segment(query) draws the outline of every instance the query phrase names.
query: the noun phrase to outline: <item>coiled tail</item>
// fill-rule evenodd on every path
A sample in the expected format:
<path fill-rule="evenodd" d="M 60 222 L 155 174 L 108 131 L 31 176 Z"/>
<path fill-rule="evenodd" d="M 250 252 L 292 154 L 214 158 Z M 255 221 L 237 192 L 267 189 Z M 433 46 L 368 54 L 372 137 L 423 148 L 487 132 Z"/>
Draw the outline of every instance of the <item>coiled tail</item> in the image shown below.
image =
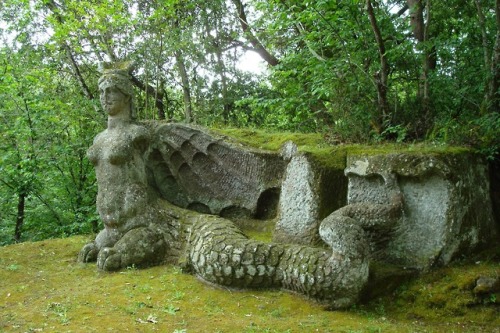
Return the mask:
<path fill-rule="evenodd" d="M 362 230 L 353 220 L 348 223 L 339 223 L 337 219 L 325 219 L 320 228 L 320 235 L 332 249 L 327 249 L 287 244 L 265 243 L 249 239 L 230 221 L 214 216 L 200 216 L 192 225 L 188 245 L 188 265 L 198 277 L 210 283 L 237 288 L 281 288 L 300 293 L 317 300 L 326 302 L 333 308 L 343 308 L 354 304 L 357 300 L 360 292 L 368 279 L 368 246 Z"/>

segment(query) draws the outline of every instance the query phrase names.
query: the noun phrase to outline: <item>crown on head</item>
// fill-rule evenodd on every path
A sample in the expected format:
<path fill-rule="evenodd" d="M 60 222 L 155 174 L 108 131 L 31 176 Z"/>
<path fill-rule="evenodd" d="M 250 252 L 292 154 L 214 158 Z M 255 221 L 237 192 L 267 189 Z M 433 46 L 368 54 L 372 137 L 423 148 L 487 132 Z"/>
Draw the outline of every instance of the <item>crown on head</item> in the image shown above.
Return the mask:
<path fill-rule="evenodd" d="M 130 96 L 133 96 L 133 89 L 130 75 L 134 69 L 134 63 L 131 61 L 124 61 L 120 62 L 104 62 L 100 64 L 99 69 L 102 75 L 98 82 L 100 90 L 111 86 L 115 86 L 119 89 L 124 93 Z"/>

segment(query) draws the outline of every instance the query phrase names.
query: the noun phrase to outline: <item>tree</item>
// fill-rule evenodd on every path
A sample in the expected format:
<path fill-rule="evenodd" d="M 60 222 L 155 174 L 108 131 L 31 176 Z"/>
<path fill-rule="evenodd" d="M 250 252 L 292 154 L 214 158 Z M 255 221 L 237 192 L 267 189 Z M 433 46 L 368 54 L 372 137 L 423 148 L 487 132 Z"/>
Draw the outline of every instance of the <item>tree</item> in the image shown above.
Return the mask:
<path fill-rule="evenodd" d="M 380 115 L 378 121 L 375 125 L 379 133 L 384 129 L 383 126 L 387 125 L 389 114 L 390 112 L 387 98 L 388 84 L 388 79 L 390 68 L 387 60 L 385 43 L 377 21 L 371 1 L 372 0 L 366 0 L 366 7 L 371 26 L 377 43 L 380 62 L 380 70 L 375 75 L 375 79 L 378 95 L 378 107 Z"/>
<path fill-rule="evenodd" d="M 246 12 L 245 7 L 241 0 L 232 0 L 236 8 L 242 31 L 243 31 L 243 37 L 250 42 L 253 47 L 253 50 L 261 56 L 269 65 L 274 66 L 279 65 L 279 60 L 275 56 L 270 53 L 254 34 L 251 29 L 250 25 L 248 21 Z"/>
<path fill-rule="evenodd" d="M 496 35 L 492 54 L 491 67 L 491 71 L 488 89 L 487 99 L 490 109 L 494 112 L 500 113 L 500 0 L 495 0 L 495 13 L 496 31 Z M 484 65 L 487 65 L 486 61 Z"/>
<path fill-rule="evenodd" d="M 66 84 L 52 67 L 40 67 L 42 52 L 26 46 L 18 50 L 3 48 L 0 53 L 0 61 L 3 65 L 0 86 L 0 129 L 4 135 L 0 142 L 1 160 L 0 192 L 7 196 L 14 195 L 16 200 L 6 200 L 2 207 L 7 214 L 1 218 L 0 242 L 19 241 L 28 238 L 34 239 L 72 233 L 76 230 L 90 230 L 84 225 L 89 221 L 95 221 L 94 202 L 95 188 L 90 165 L 84 158 L 86 149 L 89 143 L 92 123 L 87 120 L 82 133 L 82 120 L 89 116 L 85 110 L 72 108 L 72 103 L 51 98 L 53 91 L 60 91 Z M 86 111 L 94 112 L 89 102 Z M 72 136 L 75 131 L 79 132 L 78 137 Z M 70 174 L 75 177 L 64 177 Z"/>
<path fill-rule="evenodd" d="M 255 126 L 296 131 L 322 131 L 339 141 L 422 140 L 427 139 L 478 146 L 491 158 L 500 150 L 498 131 L 500 127 L 500 18 L 499 0 L 450 1 L 412 0 L 371 0 L 339 1 L 282 0 L 222 1 L 168 0 L 159 2 L 142 0 L 106 1 L 69 1 L 61 0 L 33 1 L 4 0 L 0 13 L 2 47 L 0 57 L 1 126 L 5 134 L 1 140 L 3 172 L 0 176 L 1 220 L 8 221 L 8 234 L 19 239 L 56 230 L 62 233 L 78 230 L 83 223 L 89 228 L 97 226 L 92 206 L 93 172 L 84 155 L 94 135 L 104 127 L 104 118 L 97 100 L 98 63 L 126 58 L 138 64 L 132 79 L 136 89 L 137 110 L 140 120 L 165 119 L 211 125 Z M 248 51 L 257 52 L 268 65 L 269 76 L 239 71 L 237 64 L 241 56 Z"/>

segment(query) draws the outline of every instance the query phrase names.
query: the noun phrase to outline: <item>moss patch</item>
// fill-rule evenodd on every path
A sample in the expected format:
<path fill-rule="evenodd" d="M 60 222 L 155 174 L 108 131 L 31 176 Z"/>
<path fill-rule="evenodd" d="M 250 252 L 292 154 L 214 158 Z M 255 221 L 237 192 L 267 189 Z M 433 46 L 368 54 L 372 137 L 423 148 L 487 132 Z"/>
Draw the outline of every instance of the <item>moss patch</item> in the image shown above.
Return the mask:
<path fill-rule="evenodd" d="M 24 243 L 0 248 L 0 331 L 13 332 L 80 332 L 84 327 L 86 332 L 117 331 L 154 332 L 391 332 L 492 332 L 500 326 L 497 301 L 475 299 L 469 288 L 478 275 L 499 274 L 499 262 L 489 262 L 462 264 L 439 270 L 408 283 L 394 294 L 348 311 L 327 311 L 320 305 L 296 295 L 279 291 L 235 291 L 206 285 L 174 266 L 162 266 L 139 270 L 132 268 L 115 273 L 99 273 L 93 264 L 77 264 L 75 259 L 80 248 L 88 241 L 88 237 L 73 237 L 32 243 Z"/>
<path fill-rule="evenodd" d="M 254 129 L 244 129 L 220 128 L 218 129 L 213 129 L 214 132 L 220 135 L 228 136 L 230 140 L 233 140 L 242 144 L 255 148 L 274 151 L 278 151 L 285 142 L 292 141 L 300 147 L 320 148 L 329 146 L 324 138 L 321 134 L 309 134 L 285 132 L 272 132 Z"/>
<path fill-rule="evenodd" d="M 498 329 L 500 325 L 500 293 L 492 293 L 479 296 L 474 294 L 473 290 L 479 277 L 497 277 L 500 273 L 500 263 L 477 262 L 479 263 L 457 264 L 431 272 L 399 288 L 391 302 L 386 299 L 387 309 L 398 319 L 420 320 L 424 318 L 427 322 L 438 323 L 442 322 L 442 318 L 448 318 L 464 325 L 471 323 L 489 323 Z"/>
<path fill-rule="evenodd" d="M 311 157 L 317 162 L 329 168 L 340 169 L 344 169 L 346 165 L 346 156 L 351 155 L 363 155 L 368 156 L 393 153 L 420 154 L 443 155 L 441 154 L 452 155 L 474 152 L 466 147 L 426 144 L 421 143 L 417 144 L 406 144 L 382 143 L 375 145 L 345 144 L 332 144 L 326 135 L 316 133 L 308 134 L 302 133 L 280 132 L 272 132 L 254 129 L 217 128 L 212 130 L 215 134 L 224 136 L 226 140 L 242 144 L 254 148 L 272 151 L 279 151 L 283 144 L 288 141 L 294 142 L 298 147 L 299 151 L 307 153 Z"/>

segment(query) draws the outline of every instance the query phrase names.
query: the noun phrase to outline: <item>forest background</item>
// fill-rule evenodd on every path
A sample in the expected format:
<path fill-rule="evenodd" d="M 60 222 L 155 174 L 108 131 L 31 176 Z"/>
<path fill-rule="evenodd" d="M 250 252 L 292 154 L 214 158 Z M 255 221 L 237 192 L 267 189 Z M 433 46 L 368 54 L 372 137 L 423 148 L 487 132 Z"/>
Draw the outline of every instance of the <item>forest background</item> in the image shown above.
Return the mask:
<path fill-rule="evenodd" d="M 330 143 L 422 142 L 472 146 L 491 160 L 497 160 L 500 149 L 500 0 L 245 0 L 163 0 L 159 1 L 131 0 L 2 0 L 0 11 L 0 210 L 0 245 L 97 231 L 100 227 L 95 208 L 96 186 L 93 168 L 86 158 L 86 151 L 95 135 L 106 127 L 105 116 L 100 109 L 97 84 L 99 62 L 124 59 L 136 61 L 137 67 L 132 78 L 136 90 L 136 103 L 139 119 L 192 122 L 203 125 L 259 128 L 267 130 L 322 133 Z M 262 58 L 263 70 L 245 70 L 243 64 L 249 52 Z"/>

